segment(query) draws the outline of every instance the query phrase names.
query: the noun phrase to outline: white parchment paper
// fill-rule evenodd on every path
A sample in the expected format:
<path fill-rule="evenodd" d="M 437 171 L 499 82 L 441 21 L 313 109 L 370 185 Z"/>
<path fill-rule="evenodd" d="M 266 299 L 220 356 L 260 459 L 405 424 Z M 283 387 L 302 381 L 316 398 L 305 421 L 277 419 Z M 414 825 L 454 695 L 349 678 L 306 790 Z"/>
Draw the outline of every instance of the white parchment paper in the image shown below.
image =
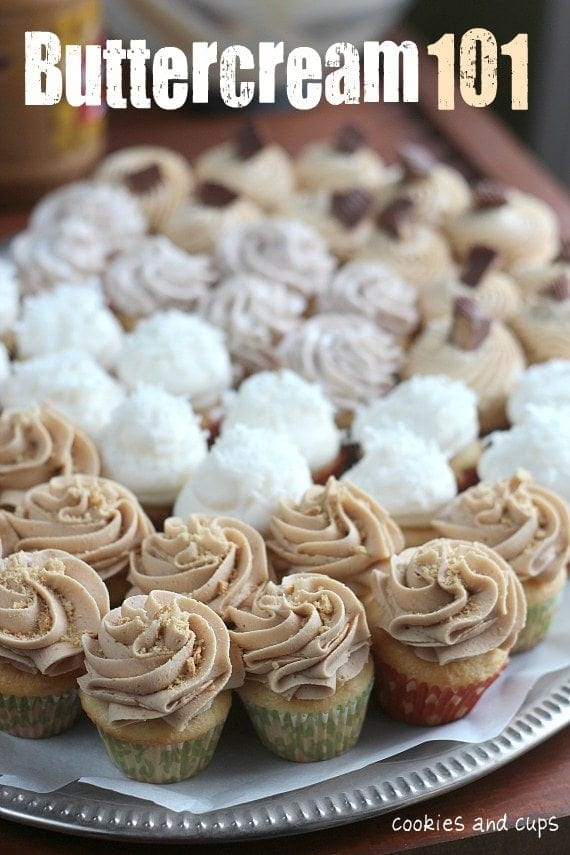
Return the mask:
<path fill-rule="evenodd" d="M 531 688 L 542 676 L 570 666 L 570 585 L 546 639 L 534 650 L 513 657 L 504 673 L 489 689 L 467 717 L 455 723 L 435 728 L 412 727 L 392 721 L 378 711 L 373 697 L 360 741 L 356 747 L 341 757 L 320 763 L 300 764 L 284 761 L 271 754 L 260 745 L 236 697 L 212 764 L 195 778 L 181 783 L 158 786 L 134 782 L 123 776 L 108 759 L 95 728 L 85 717 L 69 732 L 46 740 L 26 740 L 0 733 L 0 777 L 3 784 L 39 792 L 48 792 L 76 780 L 156 803 L 175 811 L 186 810 L 199 813 L 243 803 L 321 782 L 358 769 L 423 743 L 444 740 L 477 743 L 496 737 L 517 712 Z"/>

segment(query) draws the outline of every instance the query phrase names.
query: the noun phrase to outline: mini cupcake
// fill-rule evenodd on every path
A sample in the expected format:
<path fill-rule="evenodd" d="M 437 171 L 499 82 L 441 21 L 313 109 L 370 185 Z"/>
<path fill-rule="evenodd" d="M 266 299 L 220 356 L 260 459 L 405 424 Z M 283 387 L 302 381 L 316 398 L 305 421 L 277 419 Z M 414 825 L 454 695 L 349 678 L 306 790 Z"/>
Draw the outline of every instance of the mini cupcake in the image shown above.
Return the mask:
<path fill-rule="evenodd" d="M 248 524 L 234 518 L 192 515 L 184 522 L 175 516 L 165 520 L 163 531 L 148 535 L 143 541 L 140 550 L 131 554 L 129 581 L 134 585 L 129 594 L 148 594 L 153 590 L 166 590 L 185 595 L 206 604 L 226 621 L 229 606 L 248 609 L 258 589 L 269 579 L 265 545 L 262 536 Z"/>
<path fill-rule="evenodd" d="M 561 407 L 570 407 L 570 359 L 555 359 L 545 362 L 530 366 L 519 378 L 516 386 L 507 403 L 507 412 L 511 424 L 517 424 L 524 421 L 533 408 L 540 407 L 556 408 Z"/>
<path fill-rule="evenodd" d="M 258 373 L 243 381 L 237 392 L 229 392 L 224 399 L 225 414 L 221 429 L 222 433 L 239 423 L 251 427 L 260 427 L 268 431 L 286 434 L 300 451 L 310 467 L 314 480 L 320 481 L 333 471 L 339 472 L 344 462 L 344 456 L 341 449 L 341 434 L 335 423 L 334 408 L 318 384 L 308 382 L 294 372 L 284 369 L 279 371 Z"/>
<path fill-rule="evenodd" d="M 273 212 L 279 209 L 282 204 L 292 193 L 295 181 L 293 165 L 288 153 L 280 146 L 274 143 L 265 141 L 253 124 L 247 123 L 238 132 L 233 141 L 209 147 L 195 162 L 195 172 L 198 180 L 202 182 L 219 182 L 233 191 L 250 199 L 265 210 Z"/>
<path fill-rule="evenodd" d="M 146 517 L 134 495 L 124 487 L 108 479 L 87 475 L 56 476 L 48 482 L 28 489 L 15 512 L 3 512 L 0 517 L 2 526 L 1 540 L 4 554 L 25 550 L 62 548 L 91 566 L 105 582 L 110 592 L 111 603 L 120 602 L 126 590 L 126 578 L 131 552 L 139 548 L 144 538 L 154 530 L 150 520 Z"/>
<path fill-rule="evenodd" d="M 235 626 L 231 633 L 232 642 L 240 653 L 245 680 L 238 692 L 259 738 L 270 751 L 288 760 L 302 762 L 330 759 L 350 749 L 358 740 L 364 719 L 372 683 L 373 669 L 369 651 L 370 639 L 363 606 L 346 586 L 334 579 L 316 574 L 294 574 L 284 578 L 280 585 L 269 582 L 254 601 L 250 611 L 230 610 L 230 617 Z"/>
<path fill-rule="evenodd" d="M 348 313 L 358 313 L 365 316 L 382 328 L 396 336 L 403 343 L 407 342 L 419 324 L 419 314 L 417 306 L 418 296 L 417 289 L 408 283 L 399 275 L 381 262 L 367 261 L 351 261 L 339 269 L 332 279 L 330 285 L 324 293 L 319 295 L 317 307 L 319 312 Z"/>
<path fill-rule="evenodd" d="M 103 618 L 97 637 L 83 636 L 87 674 L 79 679 L 81 705 L 89 717 L 96 725 L 110 759 L 127 776 L 139 781 L 161 784 L 183 780 L 200 772 L 211 760 L 231 704 L 231 693 L 228 689 L 231 672 L 228 631 L 220 618 L 207 606 L 183 595 L 165 591 L 155 591 L 148 595 L 131 597 Z"/>
<path fill-rule="evenodd" d="M 11 373 L 0 391 L 0 401 L 5 409 L 22 409 L 48 402 L 84 429 L 91 437 L 96 437 L 108 421 L 113 410 L 124 398 L 125 392 L 118 382 L 114 379 L 85 352 L 80 350 L 68 350 L 37 357 L 20 362 L 13 362 Z"/>
<path fill-rule="evenodd" d="M 496 432 L 491 435 L 478 463 L 478 474 L 482 481 L 493 482 L 512 476 L 520 469 L 526 470 L 537 484 L 561 496 L 570 504 L 570 407 L 564 406 L 556 408 L 544 406 L 530 408 L 523 421 L 507 431 Z"/>
<path fill-rule="evenodd" d="M 332 141 L 326 140 L 310 143 L 302 149 L 296 161 L 296 174 L 299 185 L 313 191 L 343 191 L 356 186 L 361 186 L 367 190 L 374 191 L 388 184 L 394 177 L 392 171 L 386 167 L 380 155 L 368 146 L 364 134 L 354 125 L 344 125 Z"/>
<path fill-rule="evenodd" d="M 326 289 L 335 266 L 334 260 L 321 236 L 313 229 L 303 223 L 279 218 L 272 219 L 268 218 L 242 227 L 222 236 L 217 246 L 216 259 L 222 274 L 247 273 L 258 275 L 273 282 L 279 282 L 308 300 Z"/>
<path fill-rule="evenodd" d="M 570 512 L 566 502 L 550 491 L 536 485 L 526 473 L 520 472 L 511 477 L 494 483 L 484 482 L 468 490 L 441 511 L 432 524 L 440 536 L 484 543 L 504 558 L 515 572 L 522 584 L 527 604 L 527 619 L 512 652 L 528 650 L 536 645 L 545 635 L 558 605 L 567 577 L 566 565 L 570 556 Z"/>
<path fill-rule="evenodd" d="M 84 658 L 81 643 L 81 634 L 96 634 L 101 618 L 109 611 L 109 598 L 104 584 L 95 571 L 81 560 L 57 548 L 30 552 L 19 552 L 0 559 L 0 730 L 24 738 L 43 738 L 55 735 L 71 727 L 80 711 L 76 681 L 78 676 L 84 672 Z"/>
<path fill-rule="evenodd" d="M 0 342 L 10 349 L 13 347 L 13 331 L 19 312 L 19 294 L 20 288 L 15 265 L 8 259 L 0 257 Z"/>
<path fill-rule="evenodd" d="M 455 300 L 452 319 L 437 319 L 428 324 L 413 344 L 409 352 L 404 374 L 409 377 L 415 374 L 440 374 L 462 381 L 477 394 L 480 424 L 483 433 L 506 424 L 506 402 L 525 367 L 525 359 L 519 343 L 510 331 L 499 321 L 493 321 L 475 299 L 460 297 Z"/>
<path fill-rule="evenodd" d="M 0 507 L 12 510 L 19 504 L 28 489 L 43 483 L 57 476 L 68 476 L 78 473 L 98 476 L 100 471 L 99 455 L 95 446 L 86 433 L 62 414 L 47 405 L 20 410 L 4 411 L 0 416 Z"/>
<path fill-rule="evenodd" d="M 97 169 L 94 176 L 97 181 L 124 187 L 135 197 L 148 222 L 151 229 L 158 230 L 168 216 L 185 202 L 193 186 L 193 175 L 189 164 L 183 156 L 171 149 L 160 146 L 143 145 L 127 147 L 108 155 L 101 163 Z"/>
<path fill-rule="evenodd" d="M 15 341 L 17 354 L 20 359 L 39 357 L 54 352 L 77 349 L 85 351 L 106 369 L 112 368 L 122 345 L 123 333 L 119 323 L 104 301 L 102 290 L 98 287 L 88 286 L 80 288 L 72 284 L 56 285 L 50 292 L 24 297 L 22 312 L 15 328 Z"/>
<path fill-rule="evenodd" d="M 474 188 L 471 207 L 447 224 L 446 230 L 455 253 L 464 260 L 473 246 L 482 244 L 496 250 L 499 255 L 501 267 L 509 270 L 523 264 L 538 264 L 548 262 L 556 255 L 558 244 L 558 225 L 555 214 L 546 203 L 535 197 L 492 181 L 482 181 Z"/>
<path fill-rule="evenodd" d="M 139 319 L 158 311 L 174 308 L 189 312 L 198 310 L 206 301 L 210 287 L 217 278 L 210 258 L 205 255 L 191 255 L 176 246 L 164 236 L 149 236 L 135 243 L 114 258 L 106 270 L 103 283 L 109 303 L 118 315 L 126 330 L 131 330 Z"/>
<path fill-rule="evenodd" d="M 381 210 L 376 220 L 377 227 L 370 239 L 363 247 L 356 257 L 360 260 L 370 260 L 383 263 L 394 270 L 405 280 L 421 290 L 444 275 L 450 270 L 452 263 L 447 243 L 435 230 L 419 221 L 415 205 L 411 198 L 398 196 Z"/>
<path fill-rule="evenodd" d="M 293 573 L 315 573 L 331 577 L 349 586 L 360 598 L 368 592 L 372 568 L 379 567 L 404 548 L 404 539 L 398 526 L 386 511 L 368 494 L 348 482 L 340 482 L 331 476 L 325 486 L 311 486 L 297 503 L 283 498 L 271 520 L 269 537 L 267 543 L 272 566 L 280 576 Z"/>
<path fill-rule="evenodd" d="M 231 386 L 232 374 L 230 358 L 222 332 L 202 318 L 173 309 L 157 313 L 140 321 L 132 332 L 125 336 L 123 347 L 117 361 L 117 373 L 121 381 L 130 389 L 135 389 L 142 379 L 148 384 L 162 388 L 171 394 L 187 398 L 195 411 L 199 413 L 207 425 L 214 417 L 214 409 L 219 404 L 222 394 Z"/>
<path fill-rule="evenodd" d="M 284 337 L 278 349 L 278 357 L 282 366 L 295 372 L 310 382 L 318 383 L 331 402 L 336 406 L 339 426 L 349 425 L 356 407 L 388 392 L 395 384 L 397 376 L 405 361 L 404 352 L 393 335 L 382 329 L 362 315 L 331 313 L 317 315 L 307 320 L 295 330 Z"/>
<path fill-rule="evenodd" d="M 301 294 L 293 292 L 284 284 L 268 280 L 254 274 L 238 273 L 226 277 L 211 291 L 202 311 L 207 320 L 224 331 L 228 348 L 240 375 L 277 368 L 276 347 L 287 333 L 297 328 L 307 308 L 307 301 Z"/>
<path fill-rule="evenodd" d="M 561 276 L 570 276 L 570 240 L 562 239 L 560 243 L 557 256 L 554 260 L 544 263 L 532 263 L 522 264 L 513 269 L 512 274 L 519 286 L 524 300 L 532 302 L 534 298 Z"/>
<path fill-rule="evenodd" d="M 433 283 L 421 293 L 421 310 L 423 318 L 428 321 L 438 317 L 449 316 L 452 312 L 455 299 L 462 296 L 473 297 L 486 310 L 494 320 L 508 321 L 515 316 L 521 307 L 522 301 L 516 281 L 507 272 L 496 269 L 498 257 L 496 251 L 483 246 L 475 246 L 470 251 L 466 261 L 461 270 L 448 272 L 445 276 Z"/>
<path fill-rule="evenodd" d="M 547 286 L 545 290 L 511 319 L 511 325 L 523 346 L 529 362 L 538 363 L 553 359 L 570 359 L 570 276 L 562 275 Z"/>
<path fill-rule="evenodd" d="M 190 253 L 213 253 L 221 237 L 250 222 L 261 218 L 263 212 L 253 201 L 239 195 L 224 185 L 212 182 L 198 184 L 195 194 L 162 223 L 161 232 L 175 244 Z"/>
<path fill-rule="evenodd" d="M 456 540 L 436 539 L 416 548 L 406 550 L 392 559 L 390 570 L 376 570 L 374 597 L 366 609 L 372 636 L 372 649 L 376 673 L 376 691 L 380 707 L 391 717 L 413 725 L 436 726 L 460 719 L 470 711 L 486 689 L 496 680 L 508 662 L 509 654 L 526 619 L 526 607 L 522 586 L 515 573 L 502 557 L 484 544 Z"/>
<path fill-rule="evenodd" d="M 267 531 L 271 517 L 283 495 L 298 499 L 311 484 L 311 476 L 307 462 L 287 435 L 259 427 L 253 428 L 238 423 L 227 430 L 220 436 L 177 497 L 174 508 L 175 515 L 184 519 L 193 514 L 236 517 L 263 533 Z"/>
<path fill-rule="evenodd" d="M 392 516 L 402 531 L 406 546 L 413 546 L 423 543 L 435 535 L 430 522 L 440 509 L 456 496 L 457 488 L 455 476 L 445 457 L 433 440 L 424 439 L 396 421 L 391 427 L 376 431 L 369 429 L 364 436 L 364 456 L 342 476 L 342 481 L 354 485 L 372 497 Z"/>
<path fill-rule="evenodd" d="M 99 436 L 98 443 L 102 458 L 104 475 L 119 482 L 133 492 L 155 525 L 160 525 L 170 514 L 175 497 L 207 453 L 206 433 L 201 429 L 199 418 L 185 399 L 171 395 L 162 389 L 148 385 L 139 385 L 113 412 L 110 420 Z"/>

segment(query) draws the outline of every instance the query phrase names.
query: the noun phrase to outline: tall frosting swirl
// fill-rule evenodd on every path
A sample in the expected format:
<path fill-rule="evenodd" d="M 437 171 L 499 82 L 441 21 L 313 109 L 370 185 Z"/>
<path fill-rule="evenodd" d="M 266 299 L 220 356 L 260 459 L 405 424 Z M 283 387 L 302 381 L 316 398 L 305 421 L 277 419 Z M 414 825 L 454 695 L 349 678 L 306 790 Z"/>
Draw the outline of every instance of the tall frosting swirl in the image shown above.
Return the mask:
<path fill-rule="evenodd" d="M 150 534 L 143 540 L 140 551 L 131 554 L 129 579 L 135 587 L 134 592 L 147 594 L 157 589 L 185 594 L 205 603 L 224 619 L 229 606 L 246 607 L 258 589 L 268 578 L 265 544 L 260 534 L 250 526 L 235 518 L 191 515 L 186 522 L 173 516 L 165 521 L 164 531 Z"/>
<path fill-rule="evenodd" d="M 278 350 L 278 355 L 283 366 L 291 369 L 310 381 L 319 383 L 330 400 L 340 409 L 352 410 L 360 403 L 365 403 L 385 393 L 394 386 L 397 374 L 404 362 L 404 353 L 392 334 L 379 328 L 370 320 L 360 315 L 331 313 L 314 316 L 284 338 Z"/>
<path fill-rule="evenodd" d="M 229 616 L 236 628 L 230 632 L 232 642 L 241 653 L 241 659 L 247 679 L 258 681 L 274 692 L 288 699 L 317 699 L 331 696 L 339 686 L 360 673 L 369 656 L 370 636 L 363 607 L 351 590 L 340 582 L 324 575 L 299 573 L 285 577 L 280 585 L 269 582 L 252 603 L 250 612 L 229 609 Z"/>
<path fill-rule="evenodd" d="M 570 359 L 570 298 L 559 301 L 543 294 L 537 297 L 535 301 L 521 310 L 516 316 L 511 319 L 511 324 L 516 334 L 520 340 L 531 363 L 541 362 L 552 359 Z"/>
<path fill-rule="evenodd" d="M 267 543 L 273 565 L 280 573 L 305 572 L 320 573 L 342 581 L 358 592 L 366 589 L 372 569 L 403 549 L 404 539 L 399 528 L 389 515 L 371 496 L 348 482 L 340 482 L 331 476 L 325 486 L 311 486 L 298 503 L 284 498 L 272 518 L 270 528 L 271 535 Z"/>
<path fill-rule="evenodd" d="M 107 580 L 125 571 L 128 565 L 130 552 L 139 547 L 144 537 L 153 532 L 153 526 L 144 513 L 133 493 L 114 481 L 90 475 L 72 475 L 56 477 L 27 491 L 15 513 L 5 512 L 2 539 L 4 552 L 53 548 L 61 548 L 82 559 L 95 569 L 103 579 Z"/>
<path fill-rule="evenodd" d="M 517 284 L 511 276 L 504 271 L 492 270 L 485 274 L 479 283 L 473 287 L 462 282 L 460 274 L 450 271 L 421 292 L 420 301 L 422 315 L 425 320 L 451 315 L 453 308 L 453 303 L 457 297 L 465 296 L 475 298 L 492 318 L 503 321 L 507 321 L 515 315 L 521 306 L 521 298 Z"/>
<path fill-rule="evenodd" d="M 435 230 L 421 224 L 414 224 L 405 236 L 396 237 L 383 230 L 377 229 L 356 257 L 360 260 L 381 262 L 391 268 L 405 280 L 420 289 L 445 274 L 451 267 L 451 258 L 447 243 Z"/>
<path fill-rule="evenodd" d="M 74 671 L 84 666 L 81 638 L 84 633 L 96 635 L 101 618 L 109 611 L 109 596 L 104 583 L 93 569 L 80 559 L 58 549 L 48 549 L 34 552 L 18 552 L 0 559 L 0 661 L 27 672 L 56 676 Z"/>
<path fill-rule="evenodd" d="M 97 638 L 83 636 L 87 674 L 78 680 L 80 689 L 87 694 L 108 702 L 108 718 L 111 723 L 126 724 L 159 718 L 178 730 L 183 730 L 191 720 L 208 710 L 216 697 L 226 686 L 231 676 L 228 632 L 222 620 L 207 606 L 189 597 L 169 591 L 154 591 L 147 596 L 141 595 L 129 598 L 102 619 Z"/>
<path fill-rule="evenodd" d="M 554 493 L 535 484 L 529 476 L 522 472 L 494 483 L 483 482 L 465 491 L 438 514 L 432 525 L 442 536 L 469 541 L 479 541 L 491 547 L 509 563 L 521 581 L 538 578 L 543 582 L 552 579 L 565 568 L 570 552 L 570 514 L 566 502 Z"/>
<path fill-rule="evenodd" d="M 451 662 L 486 653 L 499 648 L 510 651 L 526 619 L 526 606 L 522 586 L 515 573 L 502 557 L 485 545 L 458 540 L 436 539 L 416 548 L 407 549 L 392 559 L 389 571 L 374 571 L 374 594 L 379 607 L 379 625 L 397 640 L 411 647 L 418 658 L 446 665 Z"/>
<path fill-rule="evenodd" d="M 0 505 L 6 507 L 16 506 L 23 497 L 25 491 L 58 475 L 67 476 L 79 473 L 98 476 L 100 469 L 100 461 L 96 447 L 85 433 L 65 416 L 47 405 L 40 407 L 35 406 L 22 410 L 4 411 L 0 417 Z"/>
<path fill-rule="evenodd" d="M 217 261 L 223 273 L 246 272 L 259 275 L 274 282 L 279 282 L 308 298 L 323 291 L 327 285 L 334 268 L 334 261 L 322 237 L 310 227 L 292 220 L 278 219 L 266 219 L 248 224 L 221 237 L 217 249 Z"/>

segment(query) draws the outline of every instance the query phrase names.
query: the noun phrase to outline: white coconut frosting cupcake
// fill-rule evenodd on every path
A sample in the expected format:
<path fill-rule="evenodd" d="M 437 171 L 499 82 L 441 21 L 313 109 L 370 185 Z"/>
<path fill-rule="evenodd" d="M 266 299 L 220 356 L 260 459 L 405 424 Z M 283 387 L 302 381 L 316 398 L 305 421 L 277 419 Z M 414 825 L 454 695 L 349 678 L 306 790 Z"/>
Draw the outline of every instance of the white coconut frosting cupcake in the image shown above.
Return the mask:
<path fill-rule="evenodd" d="M 184 519 L 195 513 L 229 516 L 242 520 L 263 533 L 268 530 L 271 517 L 276 511 L 281 498 L 288 497 L 298 501 L 312 482 L 307 462 L 289 437 L 271 430 L 236 424 L 220 437 L 177 497 L 174 508 L 175 515 Z"/>
<path fill-rule="evenodd" d="M 433 441 L 448 460 L 478 437 L 477 396 L 464 382 L 439 375 L 413 376 L 401 383 L 384 397 L 375 400 L 358 411 L 352 427 L 352 437 L 366 449 L 367 438 L 374 442 L 375 432 L 390 431 L 395 423 L 400 423 L 426 441 Z"/>
<path fill-rule="evenodd" d="M 62 284 L 51 291 L 26 297 L 24 301 L 21 316 L 15 328 L 15 339 L 19 358 L 31 358 L 53 352 L 71 349 L 84 350 L 106 368 L 111 368 L 122 345 L 123 334 L 120 324 L 104 302 L 103 294 L 100 288 L 94 285 L 82 288 L 69 284 Z"/>
<path fill-rule="evenodd" d="M 108 421 L 113 410 L 124 398 L 124 390 L 88 353 L 78 350 L 67 350 L 13 363 L 11 373 L 2 387 L 1 403 L 5 409 L 21 409 L 45 402 L 50 403 L 87 431 L 92 436 L 96 436 Z"/>
<path fill-rule="evenodd" d="M 570 502 L 570 406 L 555 408 L 544 406 L 529 408 L 524 420 L 507 431 L 493 433 L 490 437 L 490 443 L 481 456 L 477 469 L 481 480 L 492 482 L 511 476 L 521 469 L 526 470 L 539 485 L 551 490 Z"/>
<path fill-rule="evenodd" d="M 307 461 L 312 472 L 317 472 L 333 462 L 339 453 L 342 436 L 335 423 L 335 409 L 318 384 L 308 382 L 292 371 L 282 370 L 274 372 L 260 372 L 253 375 L 242 383 L 237 392 L 228 394 L 225 399 L 225 417 L 222 426 L 222 435 L 239 423 L 252 427 L 260 427 L 268 431 L 285 433 L 293 442 Z"/>
<path fill-rule="evenodd" d="M 105 474 L 129 488 L 143 504 L 155 505 L 173 502 L 177 494 L 207 453 L 206 433 L 202 431 L 198 417 L 184 398 L 174 396 L 163 390 L 149 385 L 139 385 L 113 412 L 111 418 L 98 439 Z"/>
<path fill-rule="evenodd" d="M 522 422 L 533 408 L 545 406 L 555 408 L 570 407 L 570 360 L 556 359 L 547 362 L 531 366 L 520 376 L 515 389 L 507 402 L 507 411 L 511 424 Z"/>
<path fill-rule="evenodd" d="M 201 318 L 174 310 L 157 313 L 140 321 L 133 332 L 125 336 L 124 345 L 117 361 L 117 373 L 122 382 L 129 388 L 133 389 L 143 380 L 148 383 L 162 388 L 174 395 L 180 395 L 189 399 L 194 409 L 205 410 L 215 406 L 222 393 L 231 385 L 232 373 L 230 359 L 222 331 Z"/>

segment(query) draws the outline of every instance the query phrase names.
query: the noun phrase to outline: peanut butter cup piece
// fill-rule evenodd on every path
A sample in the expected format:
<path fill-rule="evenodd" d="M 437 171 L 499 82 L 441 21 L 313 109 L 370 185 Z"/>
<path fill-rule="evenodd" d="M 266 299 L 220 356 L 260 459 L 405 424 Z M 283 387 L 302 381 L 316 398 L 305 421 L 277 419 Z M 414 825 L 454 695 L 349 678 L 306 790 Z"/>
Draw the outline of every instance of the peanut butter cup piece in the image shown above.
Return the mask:
<path fill-rule="evenodd" d="M 350 229 L 354 228 L 371 210 L 373 203 L 373 198 L 372 194 L 359 188 L 355 188 L 344 192 L 336 192 L 332 194 L 331 201 L 331 210 L 334 216 L 345 228 Z"/>
<path fill-rule="evenodd" d="M 477 301 L 469 297 L 461 296 L 456 299 L 454 305 L 452 323 L 449 335 L 449 341 L 462 350 L 470 351 L 478 349 L 489 334 L 491 323 L 491 317 Z"/>
<path fill-rule="evenodd" d="M 225 186 L 215 182 L 205 182 L 200 184 L 197 190 L 198 196 L 201 202 L 207 206 L 220 208 L 225 207 L 238 198 L 238 194 Z"/>
<path fill-rule="evenodd" d="M 482 245 L 475 245 L 470 251 L 461 275 L 461 282 L 470 287 L 476 287 L 481 281 L 486 273 L 495 266 L 498 260 L 498 255 L 497 251 L 490 247 Z"/>
<path fill-rule="evenodd" d="M 238 158 L 242 160 L 247 160 L 263 149 L 264 143 L 253 122 L 246 122 L 240 129 L 236 135 L 235 140 L 235 148 Z"/>
<path fill-rule="evenodd" d="M 413 222 L 415 205 L 412 199 L 408 196 L 400 196 L 395 199 L 386 206 L 380 213 L 377 219 L 377 223 L 378 227 L 393 237 L 398 238 L 404 237 Z"/>
<path fill-rule="evenodd" d="M 354 125 L 348 124 L 341 128 L 336 138 L 334 146 L 335 150 L 339 152 L 350 154 L 355 152 L 365 144 L 365 138 L 361 131 Z"/>
<path fill-rule="evenodd" d="M 401 146 L 399 153 L 399 159 L 405 171 L 405 178 L 411 180 L 420 179 L 428 177 L 433 171 L 438 162 L 437 158 L 428 149 L 423 146 L 412 143 Z"/>
<path fill-rule="evenodd" d="M 542 294 L 553 299 L 558 302 L 564 302 L 570 299 L 570 276 L 566 273 L 562 273 L 551 282 L 543 289 Z"/>
<path fill-rule="evenodd" d="M 162 183 L 163 177 L 160 167 L 157 163 L 152 163 L 142 169 L 127 173 L 124 180 L 127 187 L 130 191 L 136 195 L 143 195 Z"/>
<path fill-rule="evenodd" d="M 484 180 L 477 183 L 473 190 L 473 199 L 474 205 L 477 210 L 483 210 L 491 208 L 500 207 L 508 202 L 507 190 L 501 183 L 491 180 Z"/>

